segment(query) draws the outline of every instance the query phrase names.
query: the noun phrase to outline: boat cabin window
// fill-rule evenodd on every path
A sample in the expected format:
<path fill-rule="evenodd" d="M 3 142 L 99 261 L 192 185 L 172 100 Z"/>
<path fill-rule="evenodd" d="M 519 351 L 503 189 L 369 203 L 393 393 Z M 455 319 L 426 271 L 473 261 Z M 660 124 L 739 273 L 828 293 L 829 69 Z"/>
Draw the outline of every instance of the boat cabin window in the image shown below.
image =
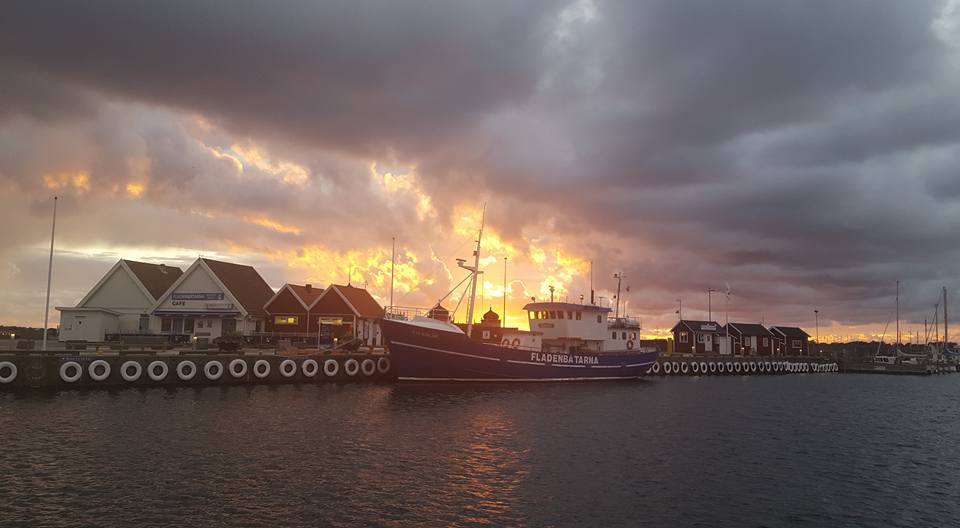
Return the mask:
<path fill-rule="evenodd" d="M 627 338 L 627 334 L 626 332 L 622 332 L 621 335 L 622 336 L 621 338 L 625 340 Z"/>
<path fill-rule="evenodd" d="M 575 318 L 573 316 L 573 312 L 571 311 L 567 311 L 567 319 L 573 320 L 571 319 Z"/>
<path fill-rule="evenodd" d="M 582 312 L 578 311 L 576 313 L 576 320 L 581 320 L 582 314 Z"/>
<path fill-rule="evenodd" d="M 596 320 L 598 324 L 602 322 L 601 317 L 602 316 L 598 314 L 596 317 Z"/>
<path fill-rule="evenodd" d="M 556 312 L 551 310 L 550 312 L 549 310 L 549 319 L 556 319 Z"/>
<path fill-rule="evenodd" d="M 614 339 L 614 341 L 617 337 L 617 333 L 614 331 L 612 334 L 612 339 Z"/>
<path fill-rule="evenodd" d="M 563 312 L 562 310 L 557 312 L 558 319 L 564 319 L 564 310 Z"/>
<path fill-rule="evenodd" d="M 531 319 L 535 319 L 535 312 L 533 311 L 529 311 L 528 314 L 528 318 Z"/>

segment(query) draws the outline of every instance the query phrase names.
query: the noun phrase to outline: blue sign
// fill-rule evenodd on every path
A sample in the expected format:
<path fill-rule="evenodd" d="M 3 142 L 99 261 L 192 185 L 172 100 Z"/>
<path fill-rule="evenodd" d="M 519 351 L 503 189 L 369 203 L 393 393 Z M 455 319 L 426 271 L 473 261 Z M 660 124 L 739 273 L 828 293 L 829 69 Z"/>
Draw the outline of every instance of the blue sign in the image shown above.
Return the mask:
<path fill-rule="evenodd" d="M 173 293 L 170 297 L 174 300 L 223 300 L 225 295 L 221 292 L 217 292 L 215 293 Z"/>

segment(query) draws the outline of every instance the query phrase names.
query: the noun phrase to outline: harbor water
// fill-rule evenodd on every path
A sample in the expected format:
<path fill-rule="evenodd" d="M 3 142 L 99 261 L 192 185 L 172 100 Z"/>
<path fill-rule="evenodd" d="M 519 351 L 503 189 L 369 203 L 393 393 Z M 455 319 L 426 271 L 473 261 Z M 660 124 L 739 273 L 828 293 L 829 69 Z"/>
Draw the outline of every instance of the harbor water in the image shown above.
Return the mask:
<path fill-rule="evenodd" d="M 594 526 L 960 526 L 960 389 L 954 376 L 912 377 L 812 374 L 775 377 L 664 378 L 630 382 L 546 384 L 323 384 L 1 393 L 0 405 L 0 526 Z"/>

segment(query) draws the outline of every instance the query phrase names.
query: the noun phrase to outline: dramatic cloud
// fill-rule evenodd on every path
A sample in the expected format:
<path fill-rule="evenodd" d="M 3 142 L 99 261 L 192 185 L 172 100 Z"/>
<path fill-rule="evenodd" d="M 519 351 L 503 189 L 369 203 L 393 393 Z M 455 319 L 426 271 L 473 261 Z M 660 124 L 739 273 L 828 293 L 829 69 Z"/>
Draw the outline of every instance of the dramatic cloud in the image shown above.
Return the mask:
<path fill-rule="evenodd" d="M 686 315 L 706 316 L 707 290 L 731 288 L 730 318 L 812 326 L 815 306 L 830 336 L 879 333 L 893 314 L 894 283 L 903 281 L 903 316 L 916 326 L 930 316 L 941 284 L 956 291 L 960 269 L 960 164 L 960 4 L 954 0 L 811 2 L 677 0 L 611 1 L 569 0 L 558 2 L 112 2 L 6 5 L 0 24 L 0 207 L 3 217 L 0 320 L 35 324 L 41 315 L 51 195 L 61 196 L 56 304 L 72 304 L 117 256 L 185 263 L 202 253 L 258 265 L 271 283 L 364 281 L 382 299 L 388 293 L 391 238 L 399 239 L 398 304 L 429 305 L 460 280 L 453 258 L 468 255 L 484 200 L 488 225 L 485 304 L 502 295 L 503 256 L 507 258 L 512 323 L 529 297 L 588 295 L 590 260 L 598 293 L 610 300 L 613 271 L 625 271 L 632 290 L 623 298 L 651 334 L 671 326 L 679 297 Z M 727 306 L 723 293 L 713 295 L 714 318 Z"/>

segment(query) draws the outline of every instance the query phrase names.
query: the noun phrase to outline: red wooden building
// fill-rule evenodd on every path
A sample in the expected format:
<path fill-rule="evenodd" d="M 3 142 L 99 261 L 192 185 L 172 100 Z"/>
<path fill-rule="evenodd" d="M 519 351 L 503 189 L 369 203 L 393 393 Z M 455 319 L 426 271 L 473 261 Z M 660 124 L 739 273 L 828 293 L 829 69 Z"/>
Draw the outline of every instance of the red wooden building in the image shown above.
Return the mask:
<path fill-rule="evenodd" d="M 810 336 L 802 329 L 796 327 L 774 326 L 769 329 L 775 338 L 775 351 L 776 355 L 798 356 L 805 355 L 809 355 L 808 342 Z"/>
<path fill-rule="evenodd" d="M 268 333 L 295 335 L 305 337 L 309 334 L 316 334 L 318 326 L 317 318 L 311 311 L 311 307 L 323 293 L 323 289 L 314 287 L 310 284 L 302 285 L 296 285 L 287 283 L 264 305 L 264 309 L 269 315 L 266 327 Z"/>
<path fill-rule="evenodd" d="M 732 345 L 733 353 L 737 355 L 753 356 L 757 355 L 764 356 L 768 356 L 773 355 L 774 347 L 774 335 L 761 324 L 731 322 L 729 325 L 729 334 Z"/>
<path fill-rule="evenodd" d="M 720 343 L 724 328 L 716 322 L 708 321 L 681 320 L 672 329 L 674 340 L 674 353 L 681 354 L 720 354 Z"/>
<path fill-rule="evenodd" d="M 379 346 L 382 342 L 379 325 L 379 321 L 385 314 L 384 308 L 374 299 L 366 289 L 355 287 L 351 285 L 329 285 L 310 307 L 312 318 L 340 319 L 341 324 L 332 327 L 334 336 L 340 339 L 355 337 L 362 339 L 364 345 Z"/>

